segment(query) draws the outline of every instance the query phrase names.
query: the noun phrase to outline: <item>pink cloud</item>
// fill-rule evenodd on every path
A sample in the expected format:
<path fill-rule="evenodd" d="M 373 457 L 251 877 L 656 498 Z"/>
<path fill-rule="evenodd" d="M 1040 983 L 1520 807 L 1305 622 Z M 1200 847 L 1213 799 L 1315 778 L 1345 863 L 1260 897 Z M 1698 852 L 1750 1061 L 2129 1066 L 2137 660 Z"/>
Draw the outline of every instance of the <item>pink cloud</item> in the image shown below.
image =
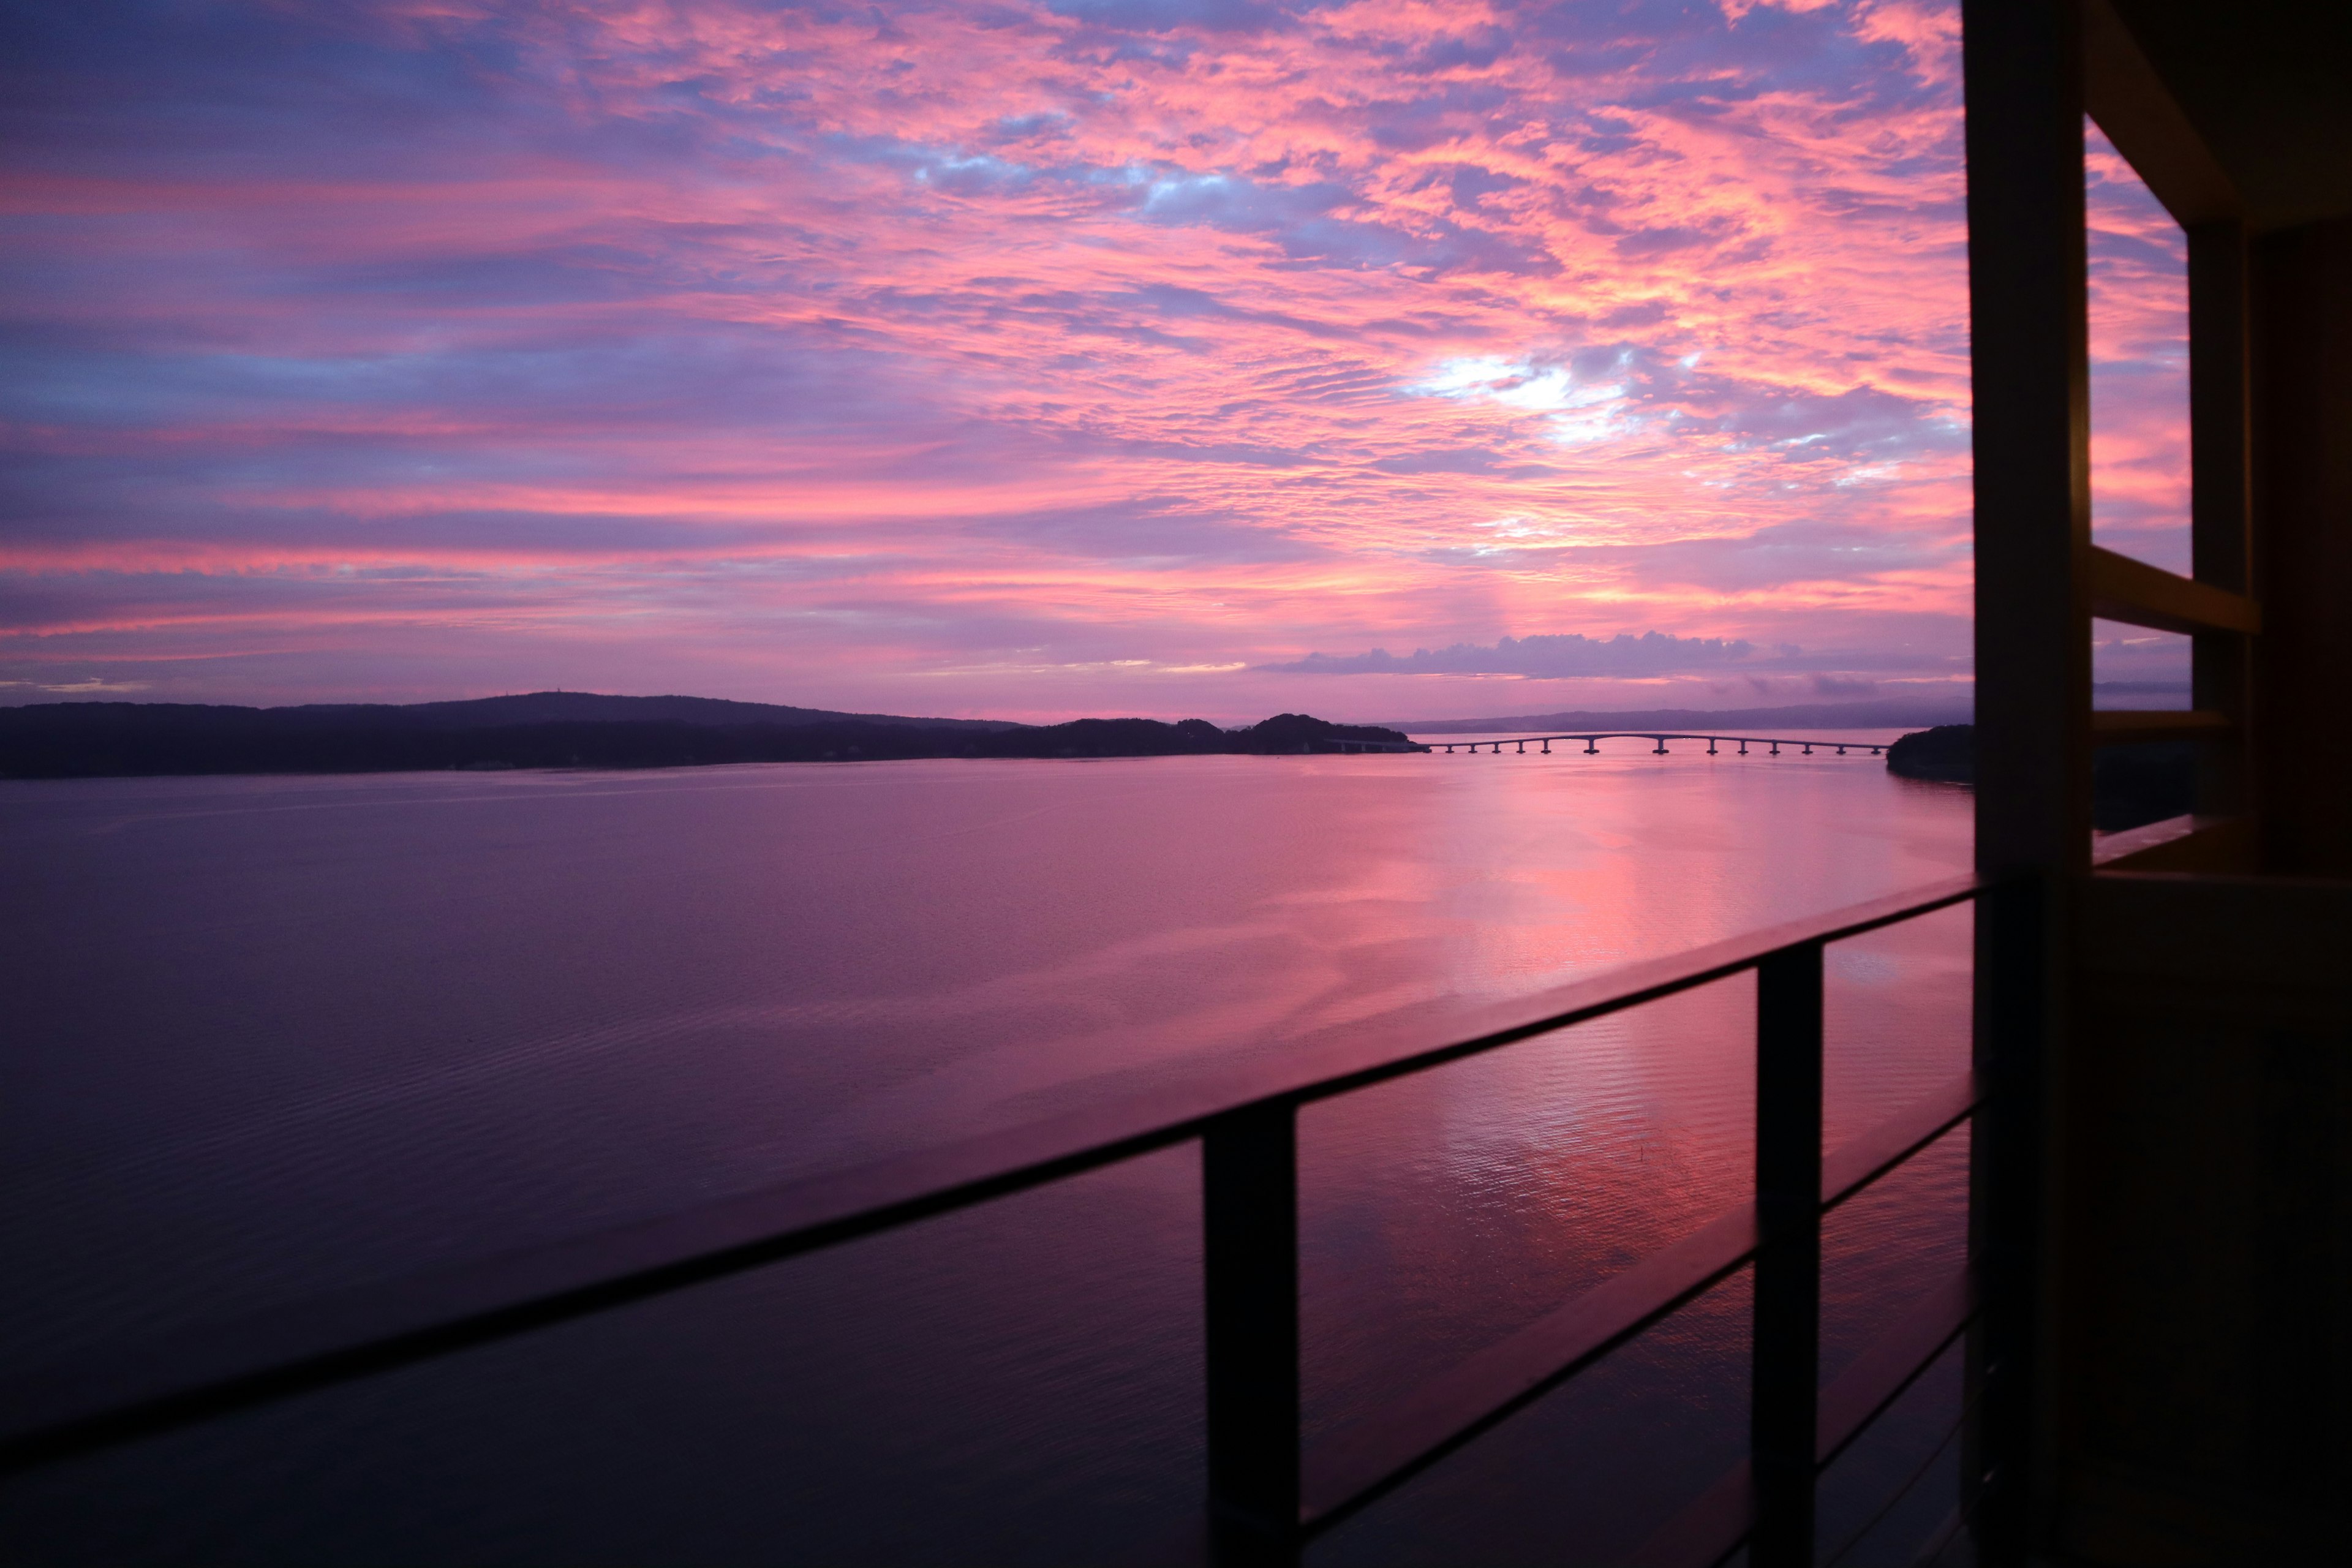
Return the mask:
<path fill-rule="evenodd" d="M 191 694 L 422 695 L 601 680 L 839 706 L 1055 714 L 1373 702 L 1264 667 L 1385 646 L 1493 645 L 1503 635 L 1658 633 L 1835 649 L 1864 675 L 1932 643 L 1947 674 L 1966 673 L 1967 365 L 1953 8 L 1853 0 L 1720 13 L 1378 0 L 1304 8 L 1214 0 L 861 7 L 274 7 L 120 45 L 58 20 L 22 72 L 26 152 L 0 200 L 15 245 L 1 430 L 19 475 L 0 552 L 0 677 L 64 680 L 103 664 Z M 2127 453 L 2101 424 L 2115 493 L 2150 498 L 2163 428 L 2142 423 Z M 2146 276 L 2105 279 L 2139 304 L 2116 343 L 2156 342 Z"/>
<path fill-rule="evenodd" d="M 2187 250 L 2183 231 L 2094 125 L 2086 129 L 2086 173 L 2090 262 L 2094 535 L 2097 542 L 2184 574 L 2190 568 L 2188 536 L 2189 479 L 2188 458 Z"/>

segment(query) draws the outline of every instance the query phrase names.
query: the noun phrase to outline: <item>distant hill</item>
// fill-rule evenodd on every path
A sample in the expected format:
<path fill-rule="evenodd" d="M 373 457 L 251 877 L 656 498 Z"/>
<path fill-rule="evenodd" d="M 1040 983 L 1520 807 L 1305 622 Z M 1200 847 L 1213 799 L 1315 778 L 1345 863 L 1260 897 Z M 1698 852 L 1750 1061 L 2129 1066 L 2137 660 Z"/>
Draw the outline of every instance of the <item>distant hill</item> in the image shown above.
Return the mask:
<path fill-rule="evenodd" d="M 1968 722 L 1972 714 L 1968 705 L 1908 699 L 1864 702 L 1827 703 L 1730 710 L 1660 710 L 1612 711 L 1568 711 L 1471 719 L 1387 721 L 1391 727 L 1415 734 L 1651 730 L 1743 731 L 1757 732 L 1793 729 L 1878 729 Z"/>
<path fill-rule="evenodd" d="M 684 698 L 635 699 L 543 692 L 525 697 L 417 705 L 324 705 L 276 709 L 171 704 L 61 703 L 0 709 L 0 777 L 36 778 L 186 774 L 389 772 L 558 767 L 656 767 L 758 762 L 847 762 L 940 757 L 1064 758 L 1414 749 L 1400 732 L 1286 713 L 1234 731 L 1197 719 L 1172 724 L 1146 719 L 1082 720 L 1046 727 L 980 721 L 929 721 Z"/>
<path fill-rule="evenodd" d="M 684 696 L 628 697 L 581 692 L 544 691 L 480 699 L 407 704 L 313 704 L 262 709 L 227 706 L 118 703 L 68 703 L 34 705 L 44 711 L 77 710 L 100 722 L 110 712 L 136 712 L 143 723 L 172 722 L 177 714 L 192 725 L 211 726 L 245 715 L 254 724 L 287 728 L 347 728 L 355 723 L 420 730 L 482 729 L 558 722 L 607 722 L 670 723 L 710 727 L 772 726 L 855 722 L 943 730 L 1001 731 L 1024 727 L 1009 721 L 902 717 Z"/>

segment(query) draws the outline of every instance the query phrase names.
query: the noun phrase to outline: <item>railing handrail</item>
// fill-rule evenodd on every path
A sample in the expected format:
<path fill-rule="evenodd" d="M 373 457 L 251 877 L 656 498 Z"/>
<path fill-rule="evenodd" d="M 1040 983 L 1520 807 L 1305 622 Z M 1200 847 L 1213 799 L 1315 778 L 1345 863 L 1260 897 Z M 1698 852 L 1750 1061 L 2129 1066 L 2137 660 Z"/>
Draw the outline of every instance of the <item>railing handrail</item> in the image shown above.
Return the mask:
<path fill-rule="evenodd" d="M 1748 1199 L 1478 1352 L 1392 1404 L 1383 1422 L 1342 1433 L 1309 1469 L 1301 1516 L 1318 1530 L 1353 1513 L 1496 1425 L 1754 1259 L 1759 1241 L 1757 1205 Z M 1979 1104 L 1974 1073 L 1967 1072 L 1823 1157 L 1819 1206 L 1824 1214 L 1845 1203 L 1970 1115 Z"/>
<path fill-rule="evenodd" d="M 1086 1172 L 1340 1094 L 1429 1069 L 1726 978 L 1796 952 L 1866 932 L 1974 898 L 1981 880 L 1967 874 L 1592 976 L 1544 993 L 1467 1009 L 1470 1031 L 1442 1046 L 1388 1051 L 1364 1039 L 1361 1023 L 1332 1026 L 1275 1058 L 1197 1074 L 1172 1088 L 788 1184 L 652 1221 L 189 1329 L 144 1346 L 76 1359 L 0 1388 L 0 1471 L 29 1468 L 649 1299 Z M 1877 1177 L 1967 1110 L 1945 1106 L 1916 1127 L 1901 1116 L 1832 1158 L 1838 1189 L 1819 1194 L 1831 1205 Z"/>

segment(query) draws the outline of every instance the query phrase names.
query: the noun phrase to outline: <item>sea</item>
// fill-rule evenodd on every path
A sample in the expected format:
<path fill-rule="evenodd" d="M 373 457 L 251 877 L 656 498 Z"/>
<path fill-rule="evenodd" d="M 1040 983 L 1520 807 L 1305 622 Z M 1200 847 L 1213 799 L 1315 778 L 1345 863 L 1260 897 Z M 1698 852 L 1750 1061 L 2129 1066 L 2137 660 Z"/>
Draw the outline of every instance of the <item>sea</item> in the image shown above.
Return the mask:
<path fill-rule="evenodd" d="M 689 769 L 0 782 L 0 1381 L 434 1268 L 519 1252 L 943 1141 L 1057 1115 L 1345 1034 L 1404 1049 L 1577 980 L 1967 870 L 1973 817 L 1966 791 L 1894 777 L 1866 751 L 1734 754 L 1689 742 L 1514 748 L 1475 753 L 782 764 Z M 1086 1563 L 1201 1562 L 1203 1442 L 1199 1153 L 1184 1146 L 715 1284 L 26 1475 L 0 1489 L 0 1560 L 62 1563 Z M 1743 976 L 1307 1109 L 1299 1128 L 1304 1420 L 1309 1451 L 1381 1415 L 1429 1378 L 1719 1215 L 1752 1185 L 1753 980 Z M 1748 1298 L 1744 1271 L 1312 1545 L 1311 1564 L 1620 1562 L 1745 1451 Z M 1829 948 L 1825 1142 L 1833 1147 L 1958 1072 L 1969 1055 L 1969 913 L 1963 906 Z M 1964 1256 L 1966 1127 L 1829 1217 L 1822 1371 L 1829 1378 Z M 1952 1352 L 1823 1479 L 1822 1560 L 1906 1563 L 1955 1505 L 1959 1373 Z"/>

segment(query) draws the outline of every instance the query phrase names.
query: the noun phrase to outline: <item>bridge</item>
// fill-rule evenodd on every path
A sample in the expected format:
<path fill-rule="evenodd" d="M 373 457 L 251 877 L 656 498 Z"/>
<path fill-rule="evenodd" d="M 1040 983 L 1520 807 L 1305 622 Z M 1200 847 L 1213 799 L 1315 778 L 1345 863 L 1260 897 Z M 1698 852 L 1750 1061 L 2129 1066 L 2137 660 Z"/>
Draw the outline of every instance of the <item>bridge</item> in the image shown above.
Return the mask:
<path fill-rule="evenodd" d="M 1812 755 L 1815 747 L 1833 750 L 1838 756 L 1847 755 L 1849 749 L 1875 757 L 1886 750 L 1885 743 L 1678 732 L 1640 731 L 1605 731 L 1457 742 L 1433 741 L 1423 743 L 1423 750 L 1442 749 L 1451 754 L 1460 746 L 1474 753 L 1485 746 L 1499 755 L 1504 745 L 1514 744 L 1522 755 L 1529 743 L 1539 743 L 1541 754 L 1550 754 L 1552 741 L 1586 742 L 1583 754 L 1599 754 L 1598 742 L 1606 739 L 1641 739 L 1654 742 L 1651 755 L 1669 754 L 1668 741 L 1706 741 L 1708 755 L 1718 755 L 1718 744 L 1737 744 L 1737 755 L 1747 755 L 1750 745 L 1769 748 L 1766 754 L 1778 756 L 1782 746 L 1801 749 L 1801 755 Z"/>

